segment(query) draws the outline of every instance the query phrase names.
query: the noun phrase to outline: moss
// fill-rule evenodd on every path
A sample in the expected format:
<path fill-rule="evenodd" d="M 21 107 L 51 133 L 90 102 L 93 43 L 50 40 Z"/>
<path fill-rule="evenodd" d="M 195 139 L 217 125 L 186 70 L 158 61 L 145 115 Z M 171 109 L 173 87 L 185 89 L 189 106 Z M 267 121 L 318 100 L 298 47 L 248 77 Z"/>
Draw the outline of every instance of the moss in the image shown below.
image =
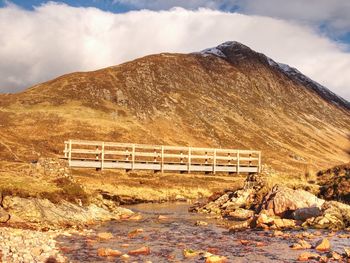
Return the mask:
<path fill-rule="evenodd" d="M 57 198 L 58 201 L 60 199 L 72 202 L 76 202 L 79 198 L 83 204 L 88 204 L 89 202 L 89 194 L 85 192 L 85 191 L 81 185 L 75 182 L 68 178 L 59 178 L 53 181 L 57 184 L 57 186 L 61 188 L 61 190 L 57 193 L 52 193 L 48 196 L 54 197 L 52 198 L 56 199 L 56 194 L 60 194 L 60 198 Z"/>

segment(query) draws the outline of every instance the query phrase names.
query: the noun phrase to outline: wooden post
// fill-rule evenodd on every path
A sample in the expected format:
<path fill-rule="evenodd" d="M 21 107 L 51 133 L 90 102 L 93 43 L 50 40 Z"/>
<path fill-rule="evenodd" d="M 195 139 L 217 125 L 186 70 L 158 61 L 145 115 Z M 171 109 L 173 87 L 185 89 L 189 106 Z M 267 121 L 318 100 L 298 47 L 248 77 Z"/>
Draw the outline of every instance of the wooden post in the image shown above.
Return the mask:
<path fill-rule="evenodd" d="M 68 145 L 65 141 L 64 157 L 67 158 L 68 156 Z"/>
<path fill-rule="evenodd" d="M 191 171 L 191 147 L 189 147 L 188 150 L 188 173 L 192 172 Z"/>
<path fill-rule="evenodd" d="M 101 170 L 103 170 L 104 166 L 104 142 L 102 142 L 101 151 Z"/>
<path fill-rule="evenodd" d="M 96 146 L 95 151 L 96 151 L 95 158 L 97 161 L 99 159 L 98 146 Z"/>
<path fill-rule="evenodd" d="M 240 154 L 238 149 L 237 151 L 237 164 L 236 171 L 238 175 L 240 171 Z"/>
<path fill-rule="evenodd" d="M 72 142 L 73 141 L 69 140 L 69 150 L 68 154 L 69 166 L 71 166 L 71 162 L 72 152 Z"/>
<path fill-rule="evenodd" d="M 127 147 L 126 150 L 126 161 L 129 161 L 129 155 L 130 155 Z"/>
<path fill-rule="evenodd" d="M 135 144 L 133 144 L 132 147 L 132 164 L 131 169 L 134 170 L 135 158 Z"/>
<path fill-rule="evenodd" d="M 262 172 L 261 171 L 261 151 L 259 151 L 258 158 L 258 173 Z"/>
<path fill-rule="evenodd" d="M 214 149 L 213 158 L 213 174 L 217 173 L 216 172 L 216 149 Z"/>
<path fill-rule="evenodd" d="M 164 146 L 161 146 L 161 171 L 163 174 L 164 170 Z"/>

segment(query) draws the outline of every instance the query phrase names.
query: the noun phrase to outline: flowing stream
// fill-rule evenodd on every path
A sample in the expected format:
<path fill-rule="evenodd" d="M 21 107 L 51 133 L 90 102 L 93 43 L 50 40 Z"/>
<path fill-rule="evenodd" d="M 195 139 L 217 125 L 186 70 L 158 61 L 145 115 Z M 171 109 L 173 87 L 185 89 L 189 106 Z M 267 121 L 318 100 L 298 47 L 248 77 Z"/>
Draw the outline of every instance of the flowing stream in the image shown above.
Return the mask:
<path fill-rule="evenodd" d="M 143 217 L 141 221 L 126 221 L 120 220 L 103 223 L 92 228 L 96 233 L 109 232 L 114 235 L 112 239 L 102 241 L 95 238 L 76 235 L 68 237 L 61 237 L 57 240 L 61 246 L 69 247 L 64 253 L 71 262 L 123 262 L 119 257 L 107 258 L 98 256 L 97 252 L 98 248 L 104 247 L 118 250 L 124 253 L 145 246 L 149 246 L 152 252 L 148 255 L 130 256 L 129 262 L 144 262 L 148 260 L 154 263 L 163 262 L 205 262 L 205 258 L 201 255 L 191 258 L 185 258 L 183 254 L 184 249 L 189 249 L 197 251 L 210 251 L 221 256 L 226 256 L 229 262 L 295 262 L 301 252 L 305 251 L 293 250 L 289 246 L 297 240 L 293 236 L 288 238 L 272 236 L 273 231 L 246 230 L 232 233 L 220 225 L 220 221 L 201 214 L 194 214 L 187 212 L 190 205 L 182 203 L 164 203 L 162 204 L 140 204 L 127 207 L 135 212 L 141 213 Z M 350 246 L 350 239 L 331 237 L 333 248 L 341 254 L 344 246 Z M 196 226 L 196 221 L 204 221 L 209 224 L 205 226 Z M 137 229 L 142 229 L 143 231 L 134 236 L 128 234 Z M 161 220 L 157 219 L 159 215 L 165 216 L 169 219 Z M 322 237 L 308 241 L 312 244 Z M 248 240 L 248 244 L 242 244 L 241 240 Z M 327 235 L 328 231 L 322 234 Z M 288 232 L 294 234 L 298 232 Z"/>

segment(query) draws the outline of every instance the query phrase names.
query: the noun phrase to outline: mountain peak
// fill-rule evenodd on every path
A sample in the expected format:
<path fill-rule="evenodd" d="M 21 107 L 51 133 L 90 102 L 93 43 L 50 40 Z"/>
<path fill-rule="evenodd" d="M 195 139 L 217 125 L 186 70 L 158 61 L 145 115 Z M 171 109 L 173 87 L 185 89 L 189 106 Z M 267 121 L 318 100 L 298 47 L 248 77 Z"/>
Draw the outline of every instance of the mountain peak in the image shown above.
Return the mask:
<path fill-rule="evenodd" d="M 221 58 L 236 66 L 241 66 L 253 69 L 259 64 L 266 66 L 278 71 L 293 81 L 317 93 L 321 97 L 331 103 L 346 109 L 350 110 L 350 102 L 342 98 L 331 91 L 329 89 L 318 83 L 302 73 L 297 69 L 286 64 L 279 63 L 261 53 L 256 52 L 247 46 L 237 41 L 227 41 L 215 47 L 202 50 L 198 54 L 205 56 L 213 55 Z"/>
<path fill-rule="evenodd" d="M 244 51 L 242 50 L 248 51 L 255 52 L 252 50 L 247 46 L 239 42 L 235 41 L 227 41 L 215 47 L 209 48 L 208 48 L 199 52 L 200 54 L 205 55 L 214 55 L 223 58 L 228 59 L 229 57 L 229 53 L 236 51 Z"/>

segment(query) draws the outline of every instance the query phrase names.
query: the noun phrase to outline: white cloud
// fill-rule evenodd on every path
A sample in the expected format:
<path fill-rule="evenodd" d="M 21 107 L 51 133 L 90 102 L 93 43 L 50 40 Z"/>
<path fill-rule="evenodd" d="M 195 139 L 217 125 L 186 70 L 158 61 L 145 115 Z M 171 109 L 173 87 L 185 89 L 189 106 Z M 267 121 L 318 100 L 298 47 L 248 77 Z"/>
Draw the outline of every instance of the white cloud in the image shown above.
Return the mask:
<path fill-rule="evenodd" d="M 217 45 L 224 41 L 233 40 L 239 41 L 260 52 L 264 53 L 277 61 L 290 64 L 343 97 L 350 99 L 350 90 L 347 85 L 350 81 L 350 54 L 343 50 L 341 46 L 325 37 L 319 35 L 309 27 L 278 19 L 201 9 L 192 11 L 177 8 L 166 11 L 155 11 L 143 10 L 120 14 L 113 14 L 93 8 L 76 8 L 51 2 L 32 11 L 26 11 L 12 5 L 0 9 L 0 86 L 2 91 L 17 91 L 36 83 L 69 72 L 91 70 L 121 63 L 148 54 L 163 52 L 193 52 Z"/>
<path fill-rule="evenodd" d="M 166 10 L 175 7 L 182 7 L 188 9 L 196 9 L 200 7 L 203 7 L 215 9 L 219 8 L 219 1 L 215 0 L 159 0 L 113 0 L 112 3 L 115 4 L 125 5 L 130 7 L 132 8 L 136 8 L 156 10 Z"/>
<path fill-rule="evenodd" d="M 189 9 L 194 9 L 202 7 L 228 11 L 234 10 L 245 14 L 266 16 L 297 21 L 301 23 L 305 23 L 318 27 L 322 26 L 324 31 L 325 29 L 329 35 L 335 36 L 344 33 L 350 32 L 350 0 L 166 0 L 113 0 L 112 3 L 126 6 L 138 9 L 165 10 L 174 7 L 181 7 Z"/>

